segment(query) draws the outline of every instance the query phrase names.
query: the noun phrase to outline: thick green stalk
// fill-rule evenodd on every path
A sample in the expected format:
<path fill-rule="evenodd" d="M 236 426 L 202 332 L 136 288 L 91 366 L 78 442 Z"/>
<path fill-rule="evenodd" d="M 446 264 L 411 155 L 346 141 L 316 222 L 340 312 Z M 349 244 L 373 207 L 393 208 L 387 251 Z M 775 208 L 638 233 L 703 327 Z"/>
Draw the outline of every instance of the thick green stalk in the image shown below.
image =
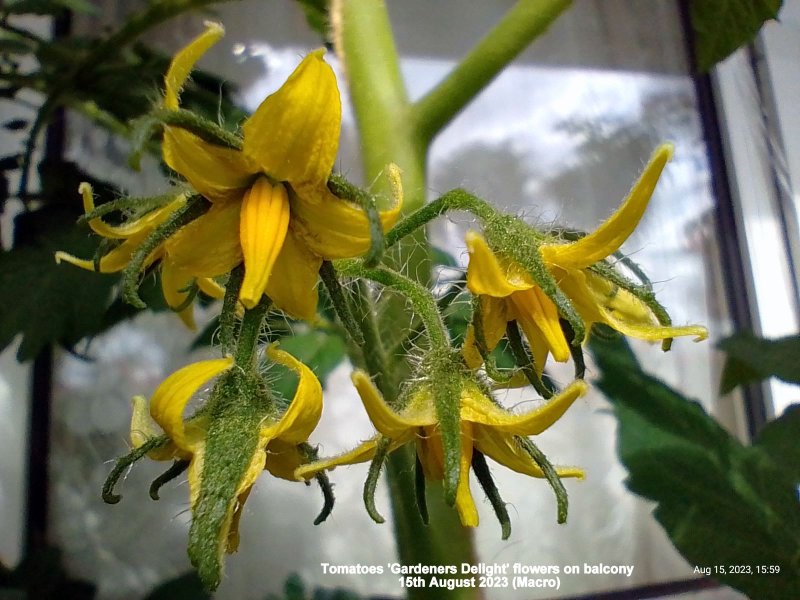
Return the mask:
<path fill-rule="evenodd" d="M 451 120 L 519 54 L 536 38 L 544 32 L 554 20 L 570 6 L 572 0 L 519 0 L 502 19 L 460 62 L 446 78 L 415 104 L 412 114 L 420 136 L 428 144 L 444 126 Z"/>
<path fill-rule="evenodd" d="M 410 106 L 400 72 L 398 59 L 384 2 L 380 0 L 335 0 L 331 10 L 337 52 L 344 63 L 359 129 L 366 182 L 375 182 L 376 188 L 369 191 L 390 196 L 391 191 L 388 180 L 380 176 L 390 162 L 401 168 L 405 195 L 403 212 L 407 214 L 421 207 L 425 202 L 426 179 L 425 174 L 426 146 L 422 144 L 410 119 Z M 413 448 L 407 447 L 394 452 L 386 459 L 398 552 L 402 562 L 408 564 L 457 564 L 474 561 L 471 536 L 460 524 L 455 511 L 443 504 L 441 489 L 429 494 L 430 527 L 423 523 L 416 505 Z M 408 272 L 420 275 L 426 284 L 429 271 L 428 251 L 422 235 L 411 237 L 394 258 L 409 266 Z M 415 600 L 430 600 L 441 597 L 437 590 L 408 589 L 408 597 Z M 475 589 L 454 590 L 449 596 L 455 600 L 480 598 L 480 591 Z M 390 383 L 381 390 L 384 394 L 395 391 Z M 389 380 L 386 373 L 373 373 Z M 387 396 L 387 401 L 391 403 L 397 398 Z"/>

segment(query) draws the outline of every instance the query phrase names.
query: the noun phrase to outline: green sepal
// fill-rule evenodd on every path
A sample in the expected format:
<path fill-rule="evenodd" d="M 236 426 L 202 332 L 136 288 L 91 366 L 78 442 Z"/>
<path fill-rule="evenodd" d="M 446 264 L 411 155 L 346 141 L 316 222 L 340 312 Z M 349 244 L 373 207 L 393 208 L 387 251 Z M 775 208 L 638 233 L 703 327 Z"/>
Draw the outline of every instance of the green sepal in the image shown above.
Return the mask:
<path fill-rule="evenodd" d="M 177 209 L 169 219 L 157 227 L 137 248 L 122 273 L 122 280 L 123 300 L 137 308 L 146 308 L 145 304 L 139 296 L 137 290 L 140 279 L 140 274 L 143 270 L 148 258 L 157 247 L 181 228 L 203 215 L 209 208 L 208 202 L 200 196 L 193 196 L 184 207 Z"/>
<path fill-rule="evenodd" d="M 445 501 L 450 507 L 455 504 L 457 489 L 460 477 L 461 443 L 461 431 L 460 398 L 463 384 L 460 361 L 454 360 L 442 360 L 436 357 L 434 364 L 428 375 L 429 384 L 433 397 L 443 451 L 443 484 Z"/>
<path fill-rule="evenodd" d="M 370 240 L 370 248 L 363 257 L 364 265 L 369 268 L 377 266 L 381 261 L 385 245 L 383 228 L 377 206 L 376 198 L 358 187 L 353 185 L 340 175 L 333 173 L 330 177 L 327 184 L 329 190 L 336 196 L 358 204 L 365 213 L 369 222 Z"/>
<path fill-rule="evenodd" d="M 260 426 L 271 413 L 273 405 L 268 389 L 259 376 L 239 369 L 233 369 L 220 377 L 204 410 L 208 420 L 199 492 L 192 510 L 192 522 L 189 533 L 188 555 L 207 589 L 215 590 L 221 581 L 224 553 L 227 548 L 231 516 L 238 500 L 237 491 L 258 447 Z"/>
<path fill-rule="evenodd" d="M 425 525 L 429 525 L 429 515 L 426 496 L 426 482 L 423 468 L 418 454 L 415 454 L 414 478 L 415 488 L 415 497 L 416 503 L 420 516 L 421 520 Z"/>
<path fill-rule="evenodd" d="M 506 540 L 510 537 L 511 531 L 511 524 L 509 514 L 491 475 L 488 465 L 483 454 L 477 450 L 473 451 L 472 468 L 480 485 L 486 494 L 489 500 L 501 526 L 501 536 L 502 540 Z"/>
<path fill-rule="evenodd" d="M 376 523 L 381 524 L 386 521 L 378 511 L 375 505 L 375 491 L 391 440 L 382 436 L 376 447 L 376 451 L 370 465 L 363 492 L 363 500 L 368 514 Z"/>
<path fill-rule="evenodd" d="M 524 451 L 530 456 L 543 472 L 544 475 L 554 492 L 557 502 L 557 521 L 560 525 L 566 522 L 568 514 L 568 494 L 563 484 L 554 467 L 540 449 L 527 437 L 515 436 L 515 440 L 519 443 Z"/>
<path fill-rule="evenodd" d="M 149 439 L 144 443 L 127 454 L 117 459 L 113 468 L 106 479 L 102 487 L 102 498 L 105 503 L 110 504 L 116 504 L 121 500 L 122 496 L 114 493 L 114 489 L 121 476 L 126 472 L 129 467 L 142 458 L 150 451 L 161 447 L 167 444 L 169 440 L 166 435 L 161 435 Z"/>

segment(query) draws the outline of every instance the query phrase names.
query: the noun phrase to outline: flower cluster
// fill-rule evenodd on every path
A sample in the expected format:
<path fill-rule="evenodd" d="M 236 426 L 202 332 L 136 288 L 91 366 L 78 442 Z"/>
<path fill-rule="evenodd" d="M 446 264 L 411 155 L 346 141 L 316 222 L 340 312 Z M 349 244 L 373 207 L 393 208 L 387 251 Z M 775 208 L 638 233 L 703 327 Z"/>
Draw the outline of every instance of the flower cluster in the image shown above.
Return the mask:
<path fill-rule="evenodd" d="M 463 192 L 454 191 L 395 225 L 403 203 L 399 192 L 392 207 L 380 212 L 370 195 L 332 174 L 340 130 L 341 108 L 336 78 L 321 49 L 308 55 L 279 90 L 265 99 L 236 136 L 180 108 L 180 94 L 196 61 L 224 34 L 220 25 L 212 24 L 176 55 L 166 75 L 164 100 L 156 112 L 163 126 L 163 160 L 183 181 L 176 191 L 139 203 L 127 199 L 96 207 L 89 184 L 81 186 L 86 221 L 94 232 L 118 245 L 88 261 L 59 251 L 55 259 L 100 272 L 123 272 L 123 285 L 129 293 L 148 269 L 158 269 L 165 300 L 192 327 L 192 303 L 197 290 L 224 300 L 220 320 L 223 357 L 188 365 L 169 376 L 148 400 L 135 397 L 131 430 L 132 452 L 118 461 L 104 489 L 104 499 L 115 503 L 114 484 L 128 466 L 143 456 L 174 463 L 150 488 L 155 500 L 160 486 L 188 470 L 192 522 L 188 552 L 206 586 L 216 588 L 221 578 L 223 553 L 236 551 L 243 505 L 261 471 L 299 482 L 315 478 L 325 494 L 325 507 L 316 522 L 324 520 L 332 507 L 332 493 L 325 472 L 341 465 L 371 461 L 365 492 L 366 509 L 376 521 L 383 521 L 374 504 L 374 488 L 388 454 L 412 444 L 416 455 L 416 499 L 421 517 L 426 521 L 425 481 L 441 481 L 446 502 L 455 508 L 464 526 L 477 526 L 478 515 L 469 482 L 472 473 L 489 499 L 507 538 L 511 523 L 484 457 L 519 473 L 547 480 L 556 493 L 559 523 L 566 519 L 566 493 L 560 478 L 584 477 L 579 467 L 554 467 L 530 438 L 552 426 L 589 387 L 583 380 L 581 346 L 594 324 L 603 324 L 625 335 L 668 343 L 674 336 L 706 337 L 704 327 L 673 327 L 646 280 L 630 281 L 611 260 L 639 222 L 672 149 L 667 144 L 658 149 L 619 210 L 593 233 L 541 232 Z M 271 344 L 260 362 L 257 343 L 268 311 L 278 309 L 296 319 L 317 322 L 320 275 L 357 369 L 351 377 L 377 434 L 341 456 L 320 459 L 308 441 L 322 413 L 322 386 L 310 368 Z M 483 223 L 482 231 L 467 233 L 466 244 L 470 258 L 465 284 L 476 302 L 463 346 L 455 347 L 431 292 L 380 260 L 380 251 L 449 208 L 472 209 Z M 425 334 L 402 382 L 384 354 L 374 323 L 371 291 L 384 286 L 405 297 L 423 324 Z M 490 354 L 505 335 L 518 363 L 512 383 L 530 383 L 543 399 L 534 409 L 522 414 L 505 409 L 492 395 L 494 371 Z M 298 384 L 291 402 L 279 397 L 263 374 L 263 363 L 283 366 L 296 374 Z M 576 379 L 558 391 L 543 375 L 547 359 L 576 362 Z M 102 217 L 116 209 L 127 211 L 122 225 L 109 225 Z M 187 404 L 213 380 L 198 409 L 185 416 Z M 364 283 L 347 292 L 339 282 L 344 277 Z"/>

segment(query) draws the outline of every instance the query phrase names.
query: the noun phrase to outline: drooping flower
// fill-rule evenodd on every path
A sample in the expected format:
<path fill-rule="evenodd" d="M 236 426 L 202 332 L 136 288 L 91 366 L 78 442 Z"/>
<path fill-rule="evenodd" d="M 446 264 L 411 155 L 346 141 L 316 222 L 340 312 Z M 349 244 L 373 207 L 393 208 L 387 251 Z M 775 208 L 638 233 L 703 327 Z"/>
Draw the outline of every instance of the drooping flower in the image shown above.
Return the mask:
<path fill-rule="evenodd" d="M 136 250 L 155 229 L 166 221 L 178 210 L 186 206 L 186 194 L 180 193 L 175 195 L 174 200 L 122 225 L 114 226 L 107 224 L 100 218 L 93 218 L 88 220 L 89 227 L 97 234 L 108 240 L 121 241 L 120 245 L 101 257 L 98 261 L 81 259 L 65 252 L 56 252 L 55 256 L 56 262 L 64 261 L 84 269 L 104 273 L 113 273 L 122 271 L 127 266 Z M 162 261 L 161 277 L 162 289 L 165 300 L 170 307 L 178 310 L 180 317 L 189 328 L 195 329 L 192 305 L 186 302 L 188 290 L 194 280 L 203 292 L 215 298 L 221 298 L 224 294 L 224 289 L 211 277 L 199 277 L 188 281 L 182 277 L 176 277 L 170 261 L 164 260 L 166 252 L 166 245 L 162 243 L 157 246 L 145 261 L 143 267 L 146 268 L 158 261 Z M 83 182 L 79 187 L 85 214 L 91 214 L 95 209 L 92 186 Z"/>
<path fill-rule="evenodd" d="M 360 207 L 331 193 L 326 185 L 337 153 L 342 109 L 335 74 L 323 59 L 324 49 L 308 55 L 278 91 L 266 98 L 242 127 L 243 136 L 241 150 L 214 145 L 183 129 L 169 125 L 164 130 L 163 155 L 165 162 L 213 204 L 209 211 L 165 242 L 172 269 L 189 277 L 218 277 L 244 260 L 245 272 L 239 300 L 251 309 L 266 291 L 278 307 L 299 318 L 312 318 L 316 310 L 318 271 L 322 260 L 360 256 L 370 247 L 369 219 Z M 221 25 L 210 23 L 205 31 L 175 56 L 165 79 L 164 107 L 179 110 L 179 94 L 197 60 L 225 33 Z M 399 216 L 399 204 L 379 214 L 384 229 L 391 227 Z"/>
<path fill-rule="evenodd" d="M 457 375 L 455 407 L 460 445 L 457 462 L 448 460 L 446 443 L 443 439 L 442 408 L 435 398 L 443 383 L 440 378 L 424 380 L 414 385 L 405 396 L 403 409 L 396 411 L 387 405 L 367 374 L 357 370 L 351 377 L 368 414 L 379 434 L 347 453 L 301 466 L 296 472 L 297 478 L 307 478 L 320 471 L 342 465 L 360 463 L 373 459 L 382 440 L 388 440 L 388 452 L 410 443 L 415 444 L 417 457 L 427 480 L 447 482 L 452 463 L 458 465 L 455 507 L 464 526 L 478 526 L 478 515 L 470 489 L 469 476 L 475 450 L 514 471 L 537 478 L 546 477 L 542 469 L 524 447 L 525 437 L 543 432 L 559 419 L 574 402 L 586 392 L 588 386 L 581 380 L 575 381 L 562 392 L 532 411 L 521 414 L 512 413 L 499 406 L 475 380 L 465 373 Z M 556 468 L 557 476 L 584 478 L 583 470 L 572 467 Z"/>
<path fill-rule="evenodd" d="M 169 442 L 148 452 L 148 456 L 156 460 L 188 461 L 188 476 L 192 523 L 189 548 L 190 557 L 207 587 L 214 588 L 219 583 L 223 552 L 236 552 L 239 542 L 238 525 L 244 503 L 259 474 L 265 469 L 277 477 L 294 480 L 293 471 L 304 460 L 299 448 L 318 424 L 322 407 L 322 393 L 320 383 L 310 369 L 286 352 L 270 347 L 267 352 L 270 359 L 294 371 L 299 379 L 294 397 L 285 410 L 280 409 L 257 375 L 248 374 L 235 366 L 232 358 L 208 360 L 189 365 L 175 372 L 161 383 L 148 403 L 142 396 L 135 398 L 130 437 L 135 448 L 160 435 L 155 421 L 167 436 Z M 215 376 L 219 378 L 206 404 L 187 418 L 184 414 L 188 401 Z"/>
<path fill-rule="evenodd" d="M 625 335 L 649 341 L 665 340 L 680 336 L 695 336 L 697 341 L 707 338 L 707 330 L 701 326 L 676 327 L 664 322 L 666 313 L 656 314 L 653 303 L 648 304 L 641 295 L 619 285 L 623 280 L 607 260 L 634 231 L 645 211 L 663 169 L 673 152 L 672 145 L 666 144 L 658 148 L 629 194 L 617 211 L 594 232 L 572 241 L 557 239 L 537 245 L 539 260 L 583 321 L 588 333 L 593 323 L 603 323 Z M 467 285 L 471 292 L 479 297 L 481 325 L 486 350 L 491 351 L 503 336 L 508 322 L 517 321 L 528 340 L 537 370 L 541 373 L 548 356 L 559 362 L 567 361 L 570 355 L 569 342 L 560 321 L 562 317 L 556 304 L 537 281 L 536 269 L 524 264 L 518 248 L 503 246 L 502 241 L 491 243 L 477 232 L 471 231 L 465 236 L 470 257 L 467 275 Z M 484 362 L 477 348 L 475 330 L 471 325 L 466 337 L 463 353 L 468 364 L 474 368 Z"/>

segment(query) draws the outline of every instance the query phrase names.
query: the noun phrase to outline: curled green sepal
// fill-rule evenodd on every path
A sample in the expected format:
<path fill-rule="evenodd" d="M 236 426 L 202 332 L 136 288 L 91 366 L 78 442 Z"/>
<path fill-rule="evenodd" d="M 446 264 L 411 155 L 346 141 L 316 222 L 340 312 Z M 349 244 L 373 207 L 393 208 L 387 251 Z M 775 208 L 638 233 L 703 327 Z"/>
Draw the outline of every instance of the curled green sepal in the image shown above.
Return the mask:
<path fill-rule="evenodd" d="M 567 519 L 568 509 L 568 495 L 564 486 L 553 465 L 536 445 L 528 437 L 515 436 L 515 438 L 523 449 L 534 461 L 542 471 L 555 494 L 557 502 L 557 522 L 561 524 L 565 523 Z"/>
<path fill-rule="evenodd" d="M 188 469 L 190 461 L 186 460 L 175 460 L 172 465 L 152 482 L 148 492 L 152 500 L 157 501 L 160 499 L 159 494 L 160 489 L 162 486 L 178 477 Z"/>
<path fill-rule="evenodd" d="M 575 379 L 583 379 L 585 376 L 586 368 L 582 346 L 577 346 L 572 343 L 574 336 L 574 332 L 569 322 L 564 319 L 560 319 L 560 324 L 563 332 L 568 343 L 571 356 L 573 360 L 574 368 L 574 375 Z"/>
<path fill-rule="evenodd" d="M 415 465 L 414 469 L 415 477 L 415 496 L 416 502 L 421 519 L 425 525 L 429 525 L 429 515 L 426 497 L 426 483 L 423 466 L 422 465 L 418 454 L 415 454 Z"/>
<path fill-rule="evenodd" d="M 84 224 L 94 219 L 103 217 L 113 212 L 117 212 L 134 211 L 139 214 L 143 214 L 147 212 L 164 206 L 175 200 L 178 193 L 178 191 L 151 197 L 126 197 L 104 203 L 98 206 L 93 210 L 80 216 L 77 220 L 77 224 Z"/>
<path fill-rule="evenodd" d="M 345 178 L 337 174 L 331 174 L 327 184 L 329 190 L 336 196 L 356 203 L 364 211 L 369 223 L 370 237 L 370 246 L 363 258 L 366 267 L 374 267 L 380 263 L 383 255 L 384 247 L 384 233 L 375 197 L 348 182 Z"/>
<path fill-rule="evenodd" d="M 335 499 L 332 486 L 325 472 L 322 472 L 315 475 L 315 479 L 318 484 L 323 495 L 323 506 L 320 512 L 313 522 L 314 525 L 318 525 L 325 521 L 332 512 L 335 501 Z"/>
<path fill-rule="evenodd" d="M 501 526 L 501 532 L 502 540 L 509 539 L 511 532 L 511 524 L 509 515 L 505 503 L 502 499 L 492 477 L 484 456 L 481 452 L 474 450 L 472 460 L 472 467 L 478 481 L 488 498 Z"/>
<path fill-rule="evenodd" d="M 353 342 L 360 347 L 364 347 L 364 339 L 361 329 L 352 312 L 350 304 L 343 288 L 339 282 L 336 271 L 331 261 L 323 260 L 320 267 L 319 274 L 324 286 L 327 290 L 336 313 L 343 326 Z"/>
<path fill-rule="evenodd" d="M 381 524 L 386 521 L 378 511 L 375 505 L 375 492 L 382 468 L 385 461 L 388 450 L 391 440 L 382 436 L 377 444 L 375 454 L 371 462 L 363 492 L 363 498 L 366 510 L 369 515 L 376 523 Z"/>
<path fill-rule="evenodd" d="M 122 273 L 122 283 L 123 299 L 128 303 L 138 308 L 146 308 L 146 304 L 141 299 L 138 294 L 139 276 L 152 252 L 163 242 L 181 228 L 204 214 L 209 206 L 208 202 L 200 196 L 193 196 L 185 206 L 175 211 L 171 217 L 152 231 L 149 235 L 136 250 Z"/>
<path fill-rule="evenodd" d="M 106 479 L 102 487 L 102 498 L 105 503 L 110 504 L 116 504 L 121 500 L 122 496 L 114 493 L 114 489 L 121 476 L 126 472 L 129 467 L 142 458 L 150 451 L 165 445 L 169 441 L 166 435 L 162 435 L 149 439 L 144 443 L 127 454 L 117 459 L 113 468 Z"/>

